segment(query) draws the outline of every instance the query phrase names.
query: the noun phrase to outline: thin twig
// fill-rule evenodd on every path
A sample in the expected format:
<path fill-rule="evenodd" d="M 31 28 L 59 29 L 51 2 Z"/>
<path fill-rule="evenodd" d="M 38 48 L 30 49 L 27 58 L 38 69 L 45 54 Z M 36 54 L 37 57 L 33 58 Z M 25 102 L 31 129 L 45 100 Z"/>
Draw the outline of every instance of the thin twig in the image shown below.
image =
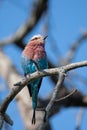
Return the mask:
<path fill-rule="evenodd" d="M 57 84 L 54 90 L 53 96 L 52 97 L 46 108 L 47 114 L 48 112 L 47 116 L 47 120 L 48 119 L 50 112 L 51 109 L 53 104 L 55 101 L 54 101 L 56 97 L 57 93 L 59 89 L 58 89 L 61 85 L 62 81 L 63 82 L 65 76 L 64 72 L 65 73 L 71 70 L 81 67 L 87 66 L 87 61 L 82 61 L 84 62 L 71 63 L 73 64 L 66 65 L 62 67 L 49 69 L 46 69 L 42 71 L 39 71 L 39 74 L 38 71 L 34 73 L 29 75 L 29 77 L 25 78 L 18 83 L 20 83 L 19 86 L 15 87 L 12 88 L 10 92 L 7 96 L 3 101 L 0 108 L 0 112 L 3 114 L 5 113 L 8 107 L 8 106 L 14 98 L 24 87 L 26 85 L 30 82 L 36 79 L 46 76 L 57 75 L 59 74 L 59 79 Z"/>
<path fill-rule="evenodd" d="M 9 36 L 3 40 L 1 41 L 0 42 L 0 46 L 2 46 L 12 43 L 14 43 L 22 48 L 24 48 L 24 44 L 19 44 L 24 42 L 22 42 L 22 41 L 26 35 L 30 32 L 37 23 L 42 15 L 44 11 L 45 12 L 47 9 L 47 0 L 38 0 L 31 12 L 32 12 L 31 16 L 31 18 L 29 14 L 29 16 L 25 22 L 25 23 L 21 25 L 18 29 L 13 35 Z"/>
<path fill-rule="evenodd" d="M 67 99 L 65 98 L 68 98 L 76 92 L 77 92 L 77 89 L 72 90 L 68 95 L 67 95 L 63 97 L 56 100 L 54 101 L 57 102 Z"/>
<path fill-rule="evenodd" d="M 65 75 L 63 73 L 59 73 L 58 81 L 55 87 L 53 92 L 52 97 L 46 108 L 46 112 L 49 113 L 46 115 L 49 116 L 50 112 L 51 109 L 55 101 L 57 95 L 62 83 L 63 83 Z M 49 117 L 47 117 L 47 118 L 48 118 Z"/>
<path fill-rule="evenodd" d="M 0 130 L 1 130 L 3 125 L 4 119 L 3 115 L 0 113 Z"/>
<path fill-rule="evenodd" d="M 83 117 L 84 109 L 85 108 L 81 108 L 76 118 L 77 119 L 76 122 L 76 130 L 80 130 L 81 122 Z"/>
<path fill-rule="evenodd" d="M 69 50 L 69 52 L 68 52 L 66 57 L 64 61 L 63 59 L 64 63 L 65 64 L 66 64 L 70 63 L 72 59 L 73 59 L 75 54 L 76 54 L 76 51 L 81 44 L 86 38 L 87 40 L 87 32 L 86 32 L 81 35 L 83 36 L 81 36 L 73 43 L 72 44 L 71 48 Z"/>
<path fill-rule="evenodd" d="M 71 63 L 73 64 L 66 65 L 62 67 L 49 69 L 46 69 L 42 71 L 39 71 L 39 74 L 38 71 L 32 74 L 30 74 L 28 78 L 23 78 L 23 80 L 19 82 L 21 84 L 17 84 L 20 86 L 14 87 L 12 88 L 10 92 L 4 100 L 1 105 L 0 111 L 5 112 L 9 104 L 14 98 L 18 93 L 19 92 L 23 89 L 25 85 L 27 85 L 29 82 L 42 77 L 47 76 L 56 75 L 61 72 L 59 71 L 63 69 L 64 69 L 65 72 L 67 72 L 74 69 L 81 67 L 87 66 L 87 61 L 82 61 L 84 62 Z"/>
<path fill-rule="evenodd" d="M 58 92 L 61 86 L 61 85 L 63 82 L 65 75 L 61 72 L 60 71 L 58 81 L 55 87 L 51 98 L 46 108 L 46 111 L 44 116 L 43 119 L 45 122 L 42 122 L 42 123 L 39 128 L 39 130 L 43 130 L 45 128 L 47 120 L 48 120 L 50 113 L 56 98 Z"/>

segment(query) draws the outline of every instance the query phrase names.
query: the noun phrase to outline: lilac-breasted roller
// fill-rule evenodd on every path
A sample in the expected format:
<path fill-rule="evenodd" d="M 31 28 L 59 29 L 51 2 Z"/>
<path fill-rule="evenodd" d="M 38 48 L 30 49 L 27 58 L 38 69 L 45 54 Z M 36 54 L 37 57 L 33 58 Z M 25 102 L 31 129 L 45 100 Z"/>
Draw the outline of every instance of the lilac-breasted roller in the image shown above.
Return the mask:
<path fill-rule="evenodd" d="M 45 48 L 45 40 L 47 36 L 45 37 L 44 37 L 40 35 L 36 35 L 32 37 L 27 45 L 24 50 L 22 54 L 22 65 L 24 72 L 25 77 L 28 74 L 30 74 L 36 71 L 37 69 L 35 64 L 36 63 L 37 63 L 40 70 L 42 70 L 48 68 L 48 64 L 47 59 Z M 31 98 L 32 96 L 32 103 L 33 111 L 32 124 L 35 124 L 35 110 L 37 106 L 37 99 L 39 90 L 41 85 L 42 79 L 43 78 L 38 78 L 40 79 L 37 79 L 31 82 L 27 85 L 28 87 L 29 92 L 30 96 Z M 33 62 L 35 61 L 35 63 Z"/>

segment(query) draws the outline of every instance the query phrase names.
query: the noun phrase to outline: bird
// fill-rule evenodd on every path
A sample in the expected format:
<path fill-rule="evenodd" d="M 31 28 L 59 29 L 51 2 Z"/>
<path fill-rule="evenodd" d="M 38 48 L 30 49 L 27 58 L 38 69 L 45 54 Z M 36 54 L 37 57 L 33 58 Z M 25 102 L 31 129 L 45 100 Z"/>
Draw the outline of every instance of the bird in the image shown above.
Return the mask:
<path fill-rule="evenodd" d="M 22 53 L 22 67 L 24 71 L 24 76 L 28 76 L 26 75 L 31 74 L 36 71 L 37 71 L 37 67 L 36 67 L 35 63 L 37 64 L 40 70 L 43 70 L 48 68 L 47 53 L 46 55 L 45 46 L 45 40 L 47 37 L 48 36 L 43 36 L 39 34 L 37 35 L 35 35 L 33 36 L 25 47 Z M 29 93 L 29 94 L 32 99 L 33 117 L 32 115 L 32 124 L 35 124 L 36 122 L 36 120 L 35 111 L 37 107 L 38 95 L 42 81 L 42 78 L 39 78 L 35 80 L 30 82 L 27 86 Z"/>

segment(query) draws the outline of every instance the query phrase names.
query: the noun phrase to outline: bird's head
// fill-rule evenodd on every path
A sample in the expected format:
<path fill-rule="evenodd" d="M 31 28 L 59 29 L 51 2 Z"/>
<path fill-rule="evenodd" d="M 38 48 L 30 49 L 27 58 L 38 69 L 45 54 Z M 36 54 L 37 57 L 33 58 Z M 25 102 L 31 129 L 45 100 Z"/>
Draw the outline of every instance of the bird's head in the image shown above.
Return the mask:
<path fill-rule="evenodd" d="M 41 43 L 44 44 L 45 42 L 45 38 L 46 40 L 47 36 L 41 36 L 39 33 L 38 35 L 34 35 L 30 40 L 31 41 L 35 41 L 36 43 L 36 41 Z"/>

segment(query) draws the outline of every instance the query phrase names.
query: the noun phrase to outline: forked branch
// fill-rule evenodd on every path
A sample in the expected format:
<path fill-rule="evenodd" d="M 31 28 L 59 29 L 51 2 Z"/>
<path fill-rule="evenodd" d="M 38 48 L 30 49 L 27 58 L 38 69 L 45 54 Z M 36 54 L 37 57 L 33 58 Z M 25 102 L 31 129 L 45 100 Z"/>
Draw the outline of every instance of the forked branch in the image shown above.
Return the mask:
<path fill-rule="evenodd" d="M 47 119 L 48 117 L 50 113 L 49 113 L 56 98 L 56 96 L 62 83 L 63 83 L 64 77 L 65 77 L 67 72 L 74 69 L 82 67 L 87 66 L 87 61 L 81 61 L 83 62 L 79 62 L 66 65 L 61 67 L 49 69 L 46 69 L 42 71 L 38 71 L 32 74 L 31 74 L 25 78 L 23 79 L 19 82 L 14 85 L 17 87 L 13 87 L 10 92 L 7 96 L 3 101 L 0 108 L 0 113 L 5 114 L 6 111 L 9 105 L 14 98 L 24 87 L 26 85 L 31 81 L 32 81 L 41 77 L 55 75 L 59 75 L 59 77 L 58 81 L 54 90 L 51 98 L 46 108 L 46 112 L 48 112 L 48 114 Z"/>

